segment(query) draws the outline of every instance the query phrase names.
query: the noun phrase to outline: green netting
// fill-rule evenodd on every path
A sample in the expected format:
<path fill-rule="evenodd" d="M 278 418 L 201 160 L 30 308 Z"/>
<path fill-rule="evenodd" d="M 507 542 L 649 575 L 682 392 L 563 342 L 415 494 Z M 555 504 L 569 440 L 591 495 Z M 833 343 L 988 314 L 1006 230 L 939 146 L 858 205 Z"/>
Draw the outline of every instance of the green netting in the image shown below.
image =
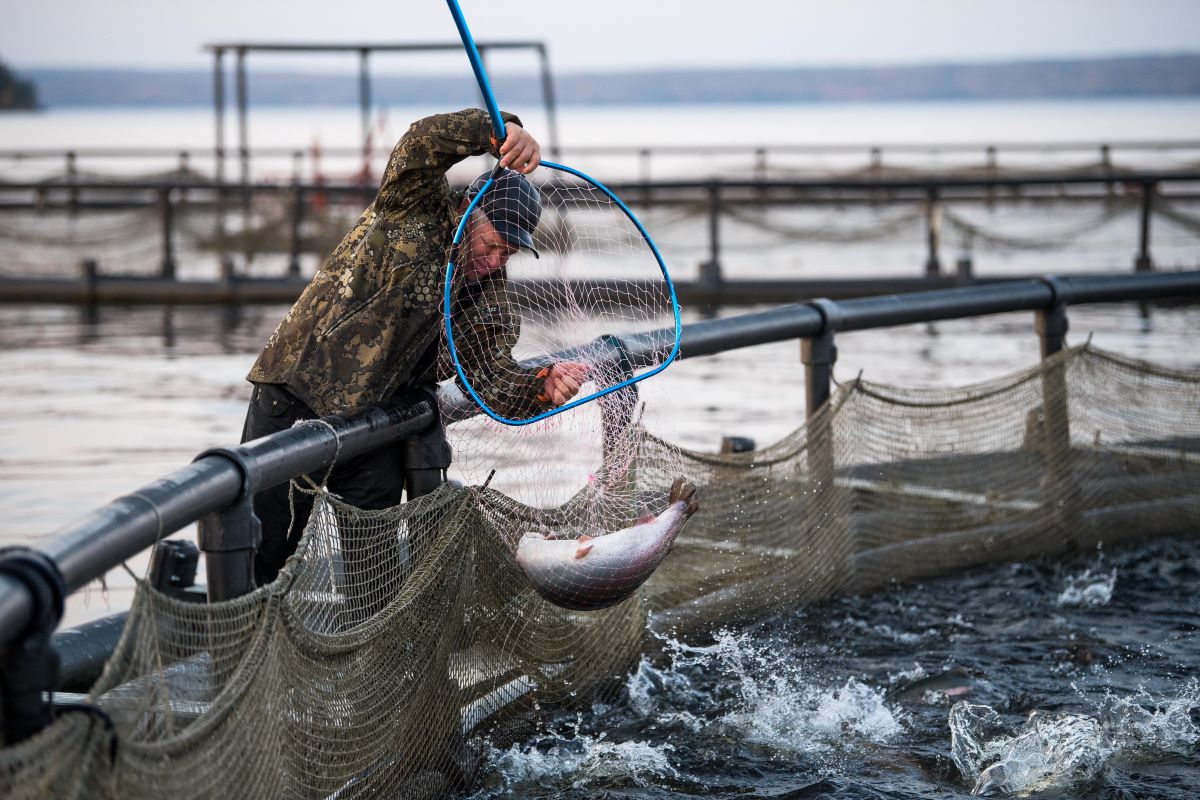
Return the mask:
<path fill-rule="evenodd" d="M 0 752 L 0 795 L 20 797 L 437 797 L 471 785 L 486 743 L 500 745 L 530 733 L 541 713 L 612 698 L 652 641 L 651 628 L 695 640 L 721 625 L 754 620 L 813 601 L 969 567 L 1153 535 L 1196 535 L 1200 521 L 1200 373 L 1181 373 L 1086 347 L 1066 351 L 1031 369 L 990 382 L 956 389 L 904 389 L 859 380 L 845 385 L 815 418 L 782 441 L 750 453 L 719 455 L 686 451 L 639 431 L 636 461 L 619 515 L 631 520 L 643 503 L 661 511 L 669 482 L 680 472 L 699 486 L 701 505 L 662 566 L 632 599 L 598 612 L 567 611 L 539 598 L 513 559 L 517 542 L 530 529 L 576 537 L 593 510 L 591 481 L 560 507 L 535 509 L 493 489 L 443 487 L 433 494 L 385 511 L 362 511 L 320 492 L 304 540 L 278 581 L 240 599 L 211 605 L 187 604 L 140 585 L 124 636 L 90 699 L 116 726 L 113 733 L 94 715 L 67 713 L 36 738 Z"/>

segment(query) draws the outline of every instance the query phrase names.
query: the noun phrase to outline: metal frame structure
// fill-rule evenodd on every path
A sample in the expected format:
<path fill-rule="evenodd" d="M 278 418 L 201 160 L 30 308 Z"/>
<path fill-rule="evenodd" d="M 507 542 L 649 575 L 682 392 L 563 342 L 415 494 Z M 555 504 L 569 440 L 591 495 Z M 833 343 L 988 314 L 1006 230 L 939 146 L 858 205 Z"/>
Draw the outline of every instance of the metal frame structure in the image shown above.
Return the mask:
<path fill-rule="evenodd" d="M 1017 141 L 920 143 L 902 142 L 867 144 L 822 143 L 698 144 L 675 143 L 648 145 L 583 145 L 559 148 L 574 160 L 596 157 L 631 159 L 637 161 L 639 180 L 649 181 L 656 172 L 653 160 L 677 157 L 751 157 L 755 177 L 766 179 L 773 163 L 780 157 L 866 156 L 865 170 L 882 171 L 890 157 L 983 155 L 982 168 L 994 175 L 1001 174 L 1000 156 L 1033 154 L 1038 156 L 1095 155 L 1098 161 L 1086 167 L 1104 173 L 1116 181 L 1128 170 L 1113 162 L 1115 153 L 1152 153 L 1158 156 L 1200 151 L 1200 141 L 1183 139 L 1169 140 L 1134 140 L 1021 142 Z M 187 148 L 100 146 L 96 147 L 56 148 L 42 147 L 0 148 L 0 159 L 25 164 L 37 161 L 58 161 L 64 164 L 64 177 L 76 173 L 78 160 L 176 159 L 179 170 L 185 170 L 198 160 L 215 156 L 213 151 Z M 248 148 L 251 158 L 291 156 L 301 161 L 307 153 L 292 147 L 264 146 Z M 361 153 L 361 148 L 331 146 L 321 150 L 324 156 L 353 156 Z"/>
<path fill-rule="evenodd" d="M 251 52 L 270 53 L 357 53 L 359 60 L 358 78 L 362 141 L 366 142 L 369 133 L 372 100 L 369 62 L 371 54 L 380 52 L 401 53 L 461 51 L 460 42 L 428 43 L 298 43 L 220 42 L 204 46 L 214 56 L 213 89 L 215 135 L 214 148 L 216 183 L 225 184 L 225 79 L 224 58 L 227 51 L 234 55 L 235 106 L 237 117 L 237 152 L 240 164 L 240 186 L 244 188 L 250 184 L 250 151 L 248 139 L 248 97 L 246 59 Z M 547 47 L 540 41 L 491 41 L 478 43 L 481 58 L 495 50 L 532 49 L 538 53 L 542 93 L 547 115 L 549 149 L 557 158 L 558 144 L 557 110 Z"/>
<path fill-rule="evenodd" d="M 206 451 L 194 463 L 107 505 L 66 530 L 40 550 L 13 548 L 0 552 L 0 674 L 6 739 L 11 742 L 36 731 L 49 717 L 42 693 L 57 689 L 58 657 L 50 638 L 61 617 L 64 596 L 191 522 L 200 522 L 200 546 L 207 551 L 209 600 L 228 598 L 251 590 L 248 566 L 257 542 L 257 524 L 248 500 L 256 491 L 326 467 L 336 458 L 363 453 L 399 439 L 423 436 L 436 427 L 438 402 L 428 393 L 418 391 L 388 404 L 372 407 L 349 417 L 332 416 L 235 447 Z M 836 302 L 820 300 L 683 326 L 679 358 L 692 358 L 770 342 L 800 339 L 806 379 L 808 419 L 830 398 L 837 333 L 1017 311 L 1033 311 L 1043 358 L 1062 349 L 1067 328 L 1067 307 L 1074 304 L 1164 300 L 1200 302 L 1200 271 L 1174 273 L 1060 277 Z M 676 332 L 667 328 L 631 335 L 602 337 L 587 346 L 594 357 L 608 357 L 637 371 L 652 366 Z M 458 405 L 443 403 L 447 420 L 462 419 L 479 411 L 461 396 Z M 104 647 L 83 647 L 84 656 L 94 661 L 105 656 Z M 103 627 L 110 640 L 120 626 Z M 87 673 L 76 663 L 70 670 Z"/>
<path fill-rule="evenodd" d="M 1195 201 L 1200 172 L 1190 171 L 1123 173 L 1119 178 L 1071 173 L 1002 176 L 821 179 L 778 181 L 754 180 L 669 181 L 649 183 L 613 183 L 609 188 L 636 206 L 706 203 L 708 252 L 697 281 L 679 282 L 679 298 L 692 304 L 781 303 L 798 297 L 828 295 L 843 297 L 974 284 L 997 280 L 976 278 L 970 259 L 960 259 L 953 273 L 943 270 L 938 219 L 941 202 L 993 202 L 998 194 L 1018 194 L 1022 199 L 1103 203 L 1118 197 L 1139 202 L 1139 227 L 1132 262 L 1136 272 L 1152 272 L 1151 233 L 1154 205 L 1182 199 Z M 1 186 L 0 211 L 156 208 L 161 216 L 161 263 L 157 277 L 100 274 L 99 265 L 85 257 L 83 274 L 79 278 L 0 277 L 0 302 L 238 303 L 293 301 L 305 283 L 300 278 L 300 260 L 304 247 L 302 231 L 310 200 L 317 194 L 368 201 L 375 189 L 353 184 L 318 185 L 300 182 L 298 174 L 292 183 L 254 184 L 249 191 L 288 199 L 290 211 L 286 275 L 276 278 L 250 278 L 235 275 L 231 265 L 223 258 L 218 281 L 175 281 L 175 207 L 222 207 L 226 197 L 242 190 L 237 187 L 203 182 L 127 181 L 99 184 L 12 183 Z M 924 204 L 927 253 L 923 275 L 910 277 L 860 278 L 825 281 L 785 279 L 759 280 L 727 280 L 721 266 L 721 222 L 727 207 L 739 204 L 766 205 L 843 204 L 856 202 L 874 204 L 894 202 Z"/>

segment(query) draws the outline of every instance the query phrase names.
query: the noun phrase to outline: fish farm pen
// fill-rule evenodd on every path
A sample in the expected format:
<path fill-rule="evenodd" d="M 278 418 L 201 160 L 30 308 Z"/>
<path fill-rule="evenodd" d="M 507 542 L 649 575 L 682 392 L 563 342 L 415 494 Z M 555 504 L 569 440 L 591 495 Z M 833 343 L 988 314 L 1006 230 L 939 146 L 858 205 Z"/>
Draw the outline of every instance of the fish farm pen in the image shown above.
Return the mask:
<path fill-rule="evenodd" d="M 1200 520 L 1200 376 L 1065 340 L 1071 306 L 1096 303 L 1188 303 L 1200 300 L 1200 271 L 1047 277 L 841 301 L 825 299 L 685 325 L 680 356 L 689 360 L 771 342 L 798 340 L 808 403 L 794 432 L 769 446 L 731 438 L 721 454 L 692 451 L 642 431 L 630 497 L 656 501 L 677 468 L 698 486 L 701 507 L 664 563 L 633 597 L 604 611 L 578 612 L 552 606 L 530 589 L 512 555 L 523 532 L 560 518 L 489 487 L 446 484 L 436 461 L 410 460 L 411 502 L 381 512 L 360 511 L 321 491 L 297 554 L 273 583 L 255 587 L 250 566 L 260 533 L 249 500 L 260 489 L 324 471 L 332 462 L 403 440 L 415 454 L 433 427 L 469 424 L 475 407 L 450 391 L 417 394 L 346 417 L 328 416 L 249 443 L 205 451 L 194 462 L 95 511 L 38 549 L 12 548 L 0 553 L 0 698 L 5 746 L 0 751 L 0 794 L 6 797 L 435 797 L 479 789 L 481 757 L 534 734 L 545 715 L 567 714 L 582 738 L 582 712 L 627 693 L 633 707 L 680 689 L 680 673 L 663 672 L 663 658 L 704 668 L 731 653 L 732 630 L 815 604 L 909 586 L 975 567 L 1043 556 L 1062 557 L 1151 537 L 1196 537 Z M 837 337 L 846 332 L 1007 312 L 1031 312 L 1043 359 L 1022 371 L 963 388 L 917 389 L 856 380 L 833 385 Z M 1011 749 L 991 753 L 977 737 L 995 723 L 982 706 L 959 702 L 949 714 L 960 778 L 941 776 L 934 783 L 961 792 L 1020 788 Z M 151 547 L 151 567 L 127 614 L 58 632 L 65 596 Z M 671 330 L 600 337 L 590 348 L 634 373 L 672 336 Z M 971 686 L 949 673 L 912 687 L 956 697 Z M 809 789 L 788 796 L 838 796 L 838 778 L 818 769 Z M 918 767 L 867 765 L 905 786 Z M 195 522 L 198 546 L 166 537 Z M 1082 722 L 1041 716 L 1039 732 Z M 1119 707 L 1155 724 L 1166 711 Z M 345 558 L 350 540 L 368 557 L 356 568 Z M 954 767 L 942 756 L 929 758 L 934 773 Z M 725 662 L 736 684 L 746 665 Z M 928 184 L 912 183 L 892 190 L 926 192 Z M 203 553 L 205 585 L 194 579 Z"/>
<path fill-rule="evenodd" d="M 1138 272 L 1153 271 L 1152 221 L 1157 215 L 1186 231 L 1200 230 L 1200 222 L 1181 207 L 1197 199 L 1200 174 L 1193 171 L 1151 172 L 1070 170 L 1041 173 L 826 177 L 797 180 L 702 180 L 613 183 L 611 188 L 648 213 L 657 208 L 693 221 L 686 234 L 698 261 L 696 278 L 676 281 L 680 300 L 697 305 L 780 303 L 816 296 L 840 298 L 978 284 L 1031 276 L 1021 275 L 978 276 L 971 255 L 958 258 L 951 271 L 942 250 L 949 227 L 965 239 L 1026 250 L 1051 247 L 1051 242 L 992 233 L 947 208 L 973 205 L 1065 203 L 1101 208 L 1099 220 L 1083 224 L 1084 229 L 1100 226 L 1125 213 L 1137 215 L 1137 235 L 1128 243 L 1131 267 Z M 356 212 L 374 196 L 373 184 L 355 183 L 228 184 L 195 177 L 191 179 L 0 183 L 0 234 L 18 246 L 37 248 L 38 268 L 0 263 L 0 302 L 197 304 L 291 302 L 307 282 L 301 260 L 329 251 L 347 222 L 327 209 L 336 206 Z M 863 239 L 920 228 L 925 250 L 923 268 L 910 275 L 843 275 L 836 278 L 748 277 L 730 273 L 726 227 L 730 222 L 785 240 L 837 241 L 840 235 Z M 807 228 L 774 216 L 816 208 L 842 209 L 855 206 L 903 208 L 901 217 L 883 223 L 881 230 L 842 232 Z M 181 238 L 215 265 L 210 277 L 179 275 Z M 85 255 L 81 263 L 53 263 L 49 254 L 66 242 L 74 254 L 91 246 L 108 252 L 115 265 Z M 131 213 L 136 216 L 118 226 L 106 219 L 91 238 L 75 226 L 89 214 Z M 273 255 L 278 269 L 265 271 L 255 261 Z M 55 220 L 70 232 L 35 232 Z M 4 216 L 23 215 L 24 223 L 9 231 Z"/>

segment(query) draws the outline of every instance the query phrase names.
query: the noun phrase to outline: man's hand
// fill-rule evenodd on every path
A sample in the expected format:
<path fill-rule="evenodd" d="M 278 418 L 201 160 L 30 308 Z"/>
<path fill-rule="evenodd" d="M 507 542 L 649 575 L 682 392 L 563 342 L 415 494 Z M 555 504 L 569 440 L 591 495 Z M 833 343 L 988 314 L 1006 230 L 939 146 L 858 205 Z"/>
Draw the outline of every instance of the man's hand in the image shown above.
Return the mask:
<path fill-rule="evenodd" d="M 586 379 L 587 365 L 579 362 L 564 361 L 556 363 L 551 367 L 542 369 L 536 377 L 544 379 L 543 389 L 538 399 L 544 402 L 551 402 L 556 406 L 564 405 L 577 394 L 581 385 Z"/>
<path fill-rule="evenodd" d="M 540 164 L 540 146 L 533 136 L 519 126 L 508 122 L 505 127 L 507 133 L 505 141 L 499 148 L 500 166 L 512 169 L 523 174 L 529 174 Z M 492 137 L 493 149 L 496 143 L 495 137 Z"/>

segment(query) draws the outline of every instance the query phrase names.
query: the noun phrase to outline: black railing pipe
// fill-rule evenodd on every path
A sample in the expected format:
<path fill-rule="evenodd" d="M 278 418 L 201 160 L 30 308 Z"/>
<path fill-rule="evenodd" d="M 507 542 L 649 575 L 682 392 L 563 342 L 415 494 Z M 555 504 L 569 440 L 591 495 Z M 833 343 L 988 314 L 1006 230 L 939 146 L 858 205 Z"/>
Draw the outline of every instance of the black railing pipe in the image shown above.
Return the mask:
<path fill-rule="evenodd" d="M 176 277 L 176 262 L 174 246 L 174 208 L 171 189 L 165 189 L 160 192 L 159 198 L 161 218 L 161 260 L 159 277 L 170 280 Z"/>
<path fill-rule="evenodd" d="M 739 190 L 759 203 L 764 189 L 776 193 L 789 190 L 880 191 L 912 190 L 926 197 L 930 188 L 940 191 L 959 188 L 1010 188 L 1026 186 L 1103 185 L 1107 179 L 1103 176 L 1034 173 L 1023 175 L 995 176 L 932 176 L 897 178 L 875 177 L 853 178 L 815 178 L 799 180 L 732 180 L 728 179 L 631 181 L 606 183 L 615 194 L 635 197 L 649 187 L 656 192 L 684 191 L 707 196 L 715 186 L 722 192 Z M 86 188 L 89 193 L 112 191 L 126 192 L 139 190 L 154 191 L 185 186 L 192 190 L 218 187 L 213 180 L 131 179 L 89 184 Z M 1200 170 L 1129 173 L 1119 179 L 1125 184 L 1200 184 Z M 0 189 L 16 191 L 66 192 L 69 186 L 27 180 L 0 182 Z M 363 191 L 361 183 L 303 183 L 305 191 L 323 191 L 335 194 L 353 194 Z M 293 182 L 248 182 L 245 189 L 253 192 L 274 193 L 292 191 Z M 292 155 L 296 148 L 280 148 L 280 155 Z M 226 191 L 242 191 L 240 187 Z"/>
<path fill-rule="evenodd" d="M 370 118 L 371 106 L 371 88 L 369 68 L 370 49 L 364 48 L 359 50 L 359 103 L 361 131 L 360 138 L 364 152 L 364 168 L 370 157 L 370 138 L 371 122 Z"/>
<path fill-rule="evenodd" d="M 555 161 L 561 160 L 561 150 L 559 141 L 557 117 L 557 105 L 547 47 L 541 43 L 538 47 L 541 81 L 542 98 L 546 110 L 549 151 Z"/>
<path fill-rule="evenodd" d="M 894 178 L 876 176 L 844 178 L 826 177 L 792 180 L 719 180 L 720 188 L 757 192 L 764 187 L 776 190 L 850 190 L 863 189 L 928 191 L 932 188 L 939 190 L 962 188 L 1018 188 L 1024 186 L 1043 186 L 1105 184 L 1109 178 L 1099 175 L 1030 173 L 1000 176 L 974 175 L 947 175 Z M 1200 173 L 1193 170 L 1154 172 L 1133 172 L 1119 176 L 1121 181 L 1130 184 L 1149 181 L 1194 183 L 1200 180 Z M 651 186 L 657 191 L 688 190 L 699 192 L 708 190 L 713 185 L 713 179 L 697 180 L 655 180 Z M 613 181 L 605 185 L 619 195 L 624 191 L 632 192 L 644 186 L 644 182 L 621 182 Z"/>
<path fill-rule="evenodd" d="M 41 550 L 56 563 L 70 592 L 77 589 L 184 526 L 231 505 L 243 491 L 244 477 L 238 466 L 226 456 L 214 455 L 201 459 L 91 513 L 45 545 Z M 324 422 L 298 426 L 234 448 L 257 470 L 259 490 L 323 468 L 335 458 L 350 457 L 426 430 L 436 420 L 436 406 L 427 393 L 415 393 L 399 401 L 370 408 L 351 417 L 327 417 Z M 8 641 L 25 626 L 32 609 L 29 598 L 19 583 L 0 573 L 0 642 Z"/>
<path fill-rule="evenodd" d="M 1048 309 L 1055 301 L 1055 292 L 1044 280 L 1023 280 L 995 284 L 846 300 L 836 304 L 841 315 L 840 332 L 1003 313 Z M 685 325 L 681 337 L 680 357 L 694 357 L 777 341 L 816 336 L 824 331 L 824 317 L 810 304 L 795 304 L 755 313 Z M 1191 272 L 1064 277 L 1054 278 L 1069 304 L 1130 301 L 1200 297 L 1200 271 Z M 665 348 L 669 349 L 673 331 L 666 328 L 622 337 L 636 369 L 643 369 L 656 363 Z"/>
<path fill-rule="evenodd" d="M 1143 300 L 1170 299 L 1174 296 L 1194 298 L 1200 290 L 1200 271 L 1186 271 L 1184 272 L 1122 275 L 1060 276 L 1057 281 L 1069 295 L 1066 303 L 1073 304 L 1104 302 L 1123 302 Z"/>
<path fill-rule="evenodd" d="M 960 288 L 863 298 L 838 303 L 843 315 L 842 331 L 860 330 L 934 321 L 966 316 L 976 316 L 1041 308 L 1052 301 L 1052 291 L 1043 283 L 1034 279 Z"/>
<path fill-rule="evenodd" d="M 1150 150 L 1160 153 L 1182 150 L 1200 150 L 1200 140 L 1131 141 L 1095 142 L 1003 142 L 987 145 L 974 142 L 956 142 L 933 145 L 914 143 L 895 143 L 872 147 L 855 144 L 791 144 L 783 143 L 729 144 L 583 145 L 567 148 L 573 156 L 637 156 L 643 153 L 668 156 L 731 155 L 743 154 L 757 157 L 757 153 L 800 155 L 867 155 L 872 165 L 882 166 L 883 153 L 925 154 L 976 153 L 983 147 L 989 167 L 998 152 L 1048 154 L 1072 151 L 1088 154 L 1100 151 L 1100 169 L 1113 169 L 1112 152 L 1122 150 Z M 72 148 L 80 158 L 142 158 L 175 154 L 179 148 L 109 146 Z M 30 148 L 0 148 L 0 159 L 21 160 L 62 160 L 65 148 Z M 287 154 L 294 146 L 263 146 L 251 149 L 254 157 Z M 536 42 L 507 44 L 490 41 L 486 46 L 491 49 L 523 47 L 544 51 L 544 45 Z M 357 146 L 332 146 L 322 150 L 329 155 L 357 155 L 362 149 Z M 216 56 L 239 46 L 235 42 L 208 47 Z M 412 49 L 450 49 L 462 51 L 461 41 L 440 48 L 421 47 Z M 348 53 L 360 51 L 361 45 L 350 44 L 338 49 Z"/>
<path fill-rule="evenodd" d="M 52 638 L 52 642 L 61 659 L 59 679 L 56 690 L 86 693 L 100 676 L 103 666 L 111 656 L 123 632 L 129 613 L 124 611 L 73 628 L 55 633 Z"/>
<path fill-rule="evenodd" d="M 840 305 L 830 300 L 821 298 L 808 304 L 818 312 L 822 319 L 821 332 L 817 335 L 801 338 L 801 360 L 805 368 L 806 417 L 811 418 L 816 412 L 830 397 L 833 368 L 837 359 L 837 350 L 834 340 L 835 335 L 843 326 L 843 315 Z"/>
<path fill-rule="evenodd" d="M 1140 213 L 1139 236 L 1139 247 L 1138 254 L 1135 259 L 1135 270 L 1139 272 L 1146 272 L 1153 271 L 1153 262 L 1150 252 L 1150 230 L 1154 196 L 1157 190 L 1157 184 L 1151 180 L 1141 182 L 1141 191 L 1142 197 Z"/>

